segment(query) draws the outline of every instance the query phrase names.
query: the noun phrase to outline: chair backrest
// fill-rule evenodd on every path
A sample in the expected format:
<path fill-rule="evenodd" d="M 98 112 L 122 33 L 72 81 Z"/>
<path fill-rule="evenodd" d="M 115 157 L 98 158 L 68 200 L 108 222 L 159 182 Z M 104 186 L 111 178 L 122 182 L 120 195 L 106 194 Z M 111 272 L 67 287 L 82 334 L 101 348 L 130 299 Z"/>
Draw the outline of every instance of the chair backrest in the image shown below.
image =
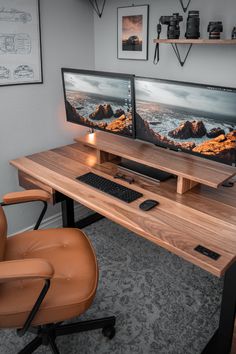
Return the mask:
<path fill-rule="evenodd" d="M 5 248 L 6 244 L 7 232 L 7 222 L 5 214 L 2 207 L 0 205 L 0 260 L 1 262 L 4 258 Z"/>

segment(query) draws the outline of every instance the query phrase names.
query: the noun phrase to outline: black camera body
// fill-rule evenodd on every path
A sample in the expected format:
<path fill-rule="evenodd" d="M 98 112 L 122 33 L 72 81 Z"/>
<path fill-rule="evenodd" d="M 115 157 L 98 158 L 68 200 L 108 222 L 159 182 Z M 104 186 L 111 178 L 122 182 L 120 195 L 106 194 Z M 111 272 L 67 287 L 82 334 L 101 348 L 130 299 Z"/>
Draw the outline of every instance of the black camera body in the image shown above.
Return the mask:
<path fill-rule="evenodd" d="M 180 35 L 180 28 L 179 24 L 183 21 L 183 16 L 179 15 L 179 13 L 175 13 L 171 16 L 161 16 L 160 19 L 160 23 L 168 26 L 167 31 L 167 38 L 170 39 L 179 39 Z"/>
<path fill-rule="evenodd" d="M 209 32 L 209 39 L 220 39 L 221 34 L 223 31 L 223 25 L 221 21 L 216 21 L 218 22 L 211 22 L 209 23 L 207 31 Z"/>
<path fill-rule="evenodd" d="M 189 11 L 187 21 L 186 33 L 185 34 L 186 39 L 199 39 L 200 37 L 200 22 L 199 11 Z"/>
<path fill-rule="evenodd" d="M 232 36 L 231 37 L 232 39 L 236 39 L 236 27 L 234 27 L 232 31 Z"/>

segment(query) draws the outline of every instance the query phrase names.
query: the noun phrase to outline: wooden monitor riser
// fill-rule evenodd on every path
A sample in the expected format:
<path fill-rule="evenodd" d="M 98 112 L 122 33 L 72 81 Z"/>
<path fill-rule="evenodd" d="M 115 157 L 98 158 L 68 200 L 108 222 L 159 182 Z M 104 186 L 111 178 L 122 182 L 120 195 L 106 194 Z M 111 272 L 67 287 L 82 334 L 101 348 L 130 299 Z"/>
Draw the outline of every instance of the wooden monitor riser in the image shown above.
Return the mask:
<path fill-rule="evenodd" d="M 115 135 L 102 132 L 96 132 L 76 138 L 75 141 L 82 143 L 87 146 L 95 148 L 97 152 L 98 163 L 102 164 L 110 161 L 117 157 L 125 158 L 132 161 L 173 174 L 177 176 L 177 193 L 183 194 L 199 184 L 201 184 L 215 188 L 217 188 L 225 182 L 236 175 L 236 168 L 196 156 L 180 152 L 173 151 L 155 146 L 152 144 Z"/>

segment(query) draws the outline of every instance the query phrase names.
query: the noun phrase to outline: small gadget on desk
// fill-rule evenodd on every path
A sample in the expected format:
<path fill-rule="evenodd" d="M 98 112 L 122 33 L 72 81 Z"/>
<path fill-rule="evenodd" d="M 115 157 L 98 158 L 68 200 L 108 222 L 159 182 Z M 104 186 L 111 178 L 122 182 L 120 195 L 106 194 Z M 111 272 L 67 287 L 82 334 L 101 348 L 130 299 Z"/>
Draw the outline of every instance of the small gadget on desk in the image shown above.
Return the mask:
<path fill-rule="evenodd" d="M 129 176 L 127 176 L 119 172 L 117 172 L 114 176 L 115 179 L 120 179 L 125 181 L 129 183 L 130 184 L 134 183 L 134 178 Z"/>
<path fill-rule="evenodd" d="M 228 188 L 234 187 L 234 183 L 236 182 L 231 181 L 227 181 L 223 183 L 222 186 Z"/>
<path fill-rule="evenodd" d="M 156 206 L 159 205 L 159 202 L 154 200 L 147 200 L 145 201 L 139 205 L 139 208 L 144 211 L 148 211 L 152 209 Z"/>

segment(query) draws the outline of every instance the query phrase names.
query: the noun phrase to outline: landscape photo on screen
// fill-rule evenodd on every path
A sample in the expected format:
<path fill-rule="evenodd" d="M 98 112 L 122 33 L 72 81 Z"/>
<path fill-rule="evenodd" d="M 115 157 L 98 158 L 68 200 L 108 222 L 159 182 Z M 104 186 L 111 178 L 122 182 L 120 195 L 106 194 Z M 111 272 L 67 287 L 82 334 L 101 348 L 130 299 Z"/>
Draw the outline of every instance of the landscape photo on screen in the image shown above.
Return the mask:
<path fill-rule="evenodd" d="M 89 127 L 127 136 L 133 136 L 133 131 L 132 104 L 131 81 L 129 78 L 108 77 L 96 75 L 90 75 L 78 73 L 66 73 L 64 75 L 66 103 L 67 118 L 71 121 L 78 124 L 85 125 Z"/>
<path fill-rule="evenodd" d="M 142 51 L 142 46 L 143 40 L 142 42 L 143 28 L 143 15 L 132 15 L 130 16 L 123 16 L 122 19 L 122 50 L 125 51 Z"/>
<path fill-rule="evenodd" d="M 168 146 L 177 149 L 186 150 L 212 158 L 224 160 L 230 163 L 236 163 L 236 90 L 229 90 L 221 88 L 188 85 L 179 83 L 172 83 L 156 80 L 137 78 L 135 82 L 136 108 L 136 132 L 137 138 L 154 143 L 154 144 Z"/>

